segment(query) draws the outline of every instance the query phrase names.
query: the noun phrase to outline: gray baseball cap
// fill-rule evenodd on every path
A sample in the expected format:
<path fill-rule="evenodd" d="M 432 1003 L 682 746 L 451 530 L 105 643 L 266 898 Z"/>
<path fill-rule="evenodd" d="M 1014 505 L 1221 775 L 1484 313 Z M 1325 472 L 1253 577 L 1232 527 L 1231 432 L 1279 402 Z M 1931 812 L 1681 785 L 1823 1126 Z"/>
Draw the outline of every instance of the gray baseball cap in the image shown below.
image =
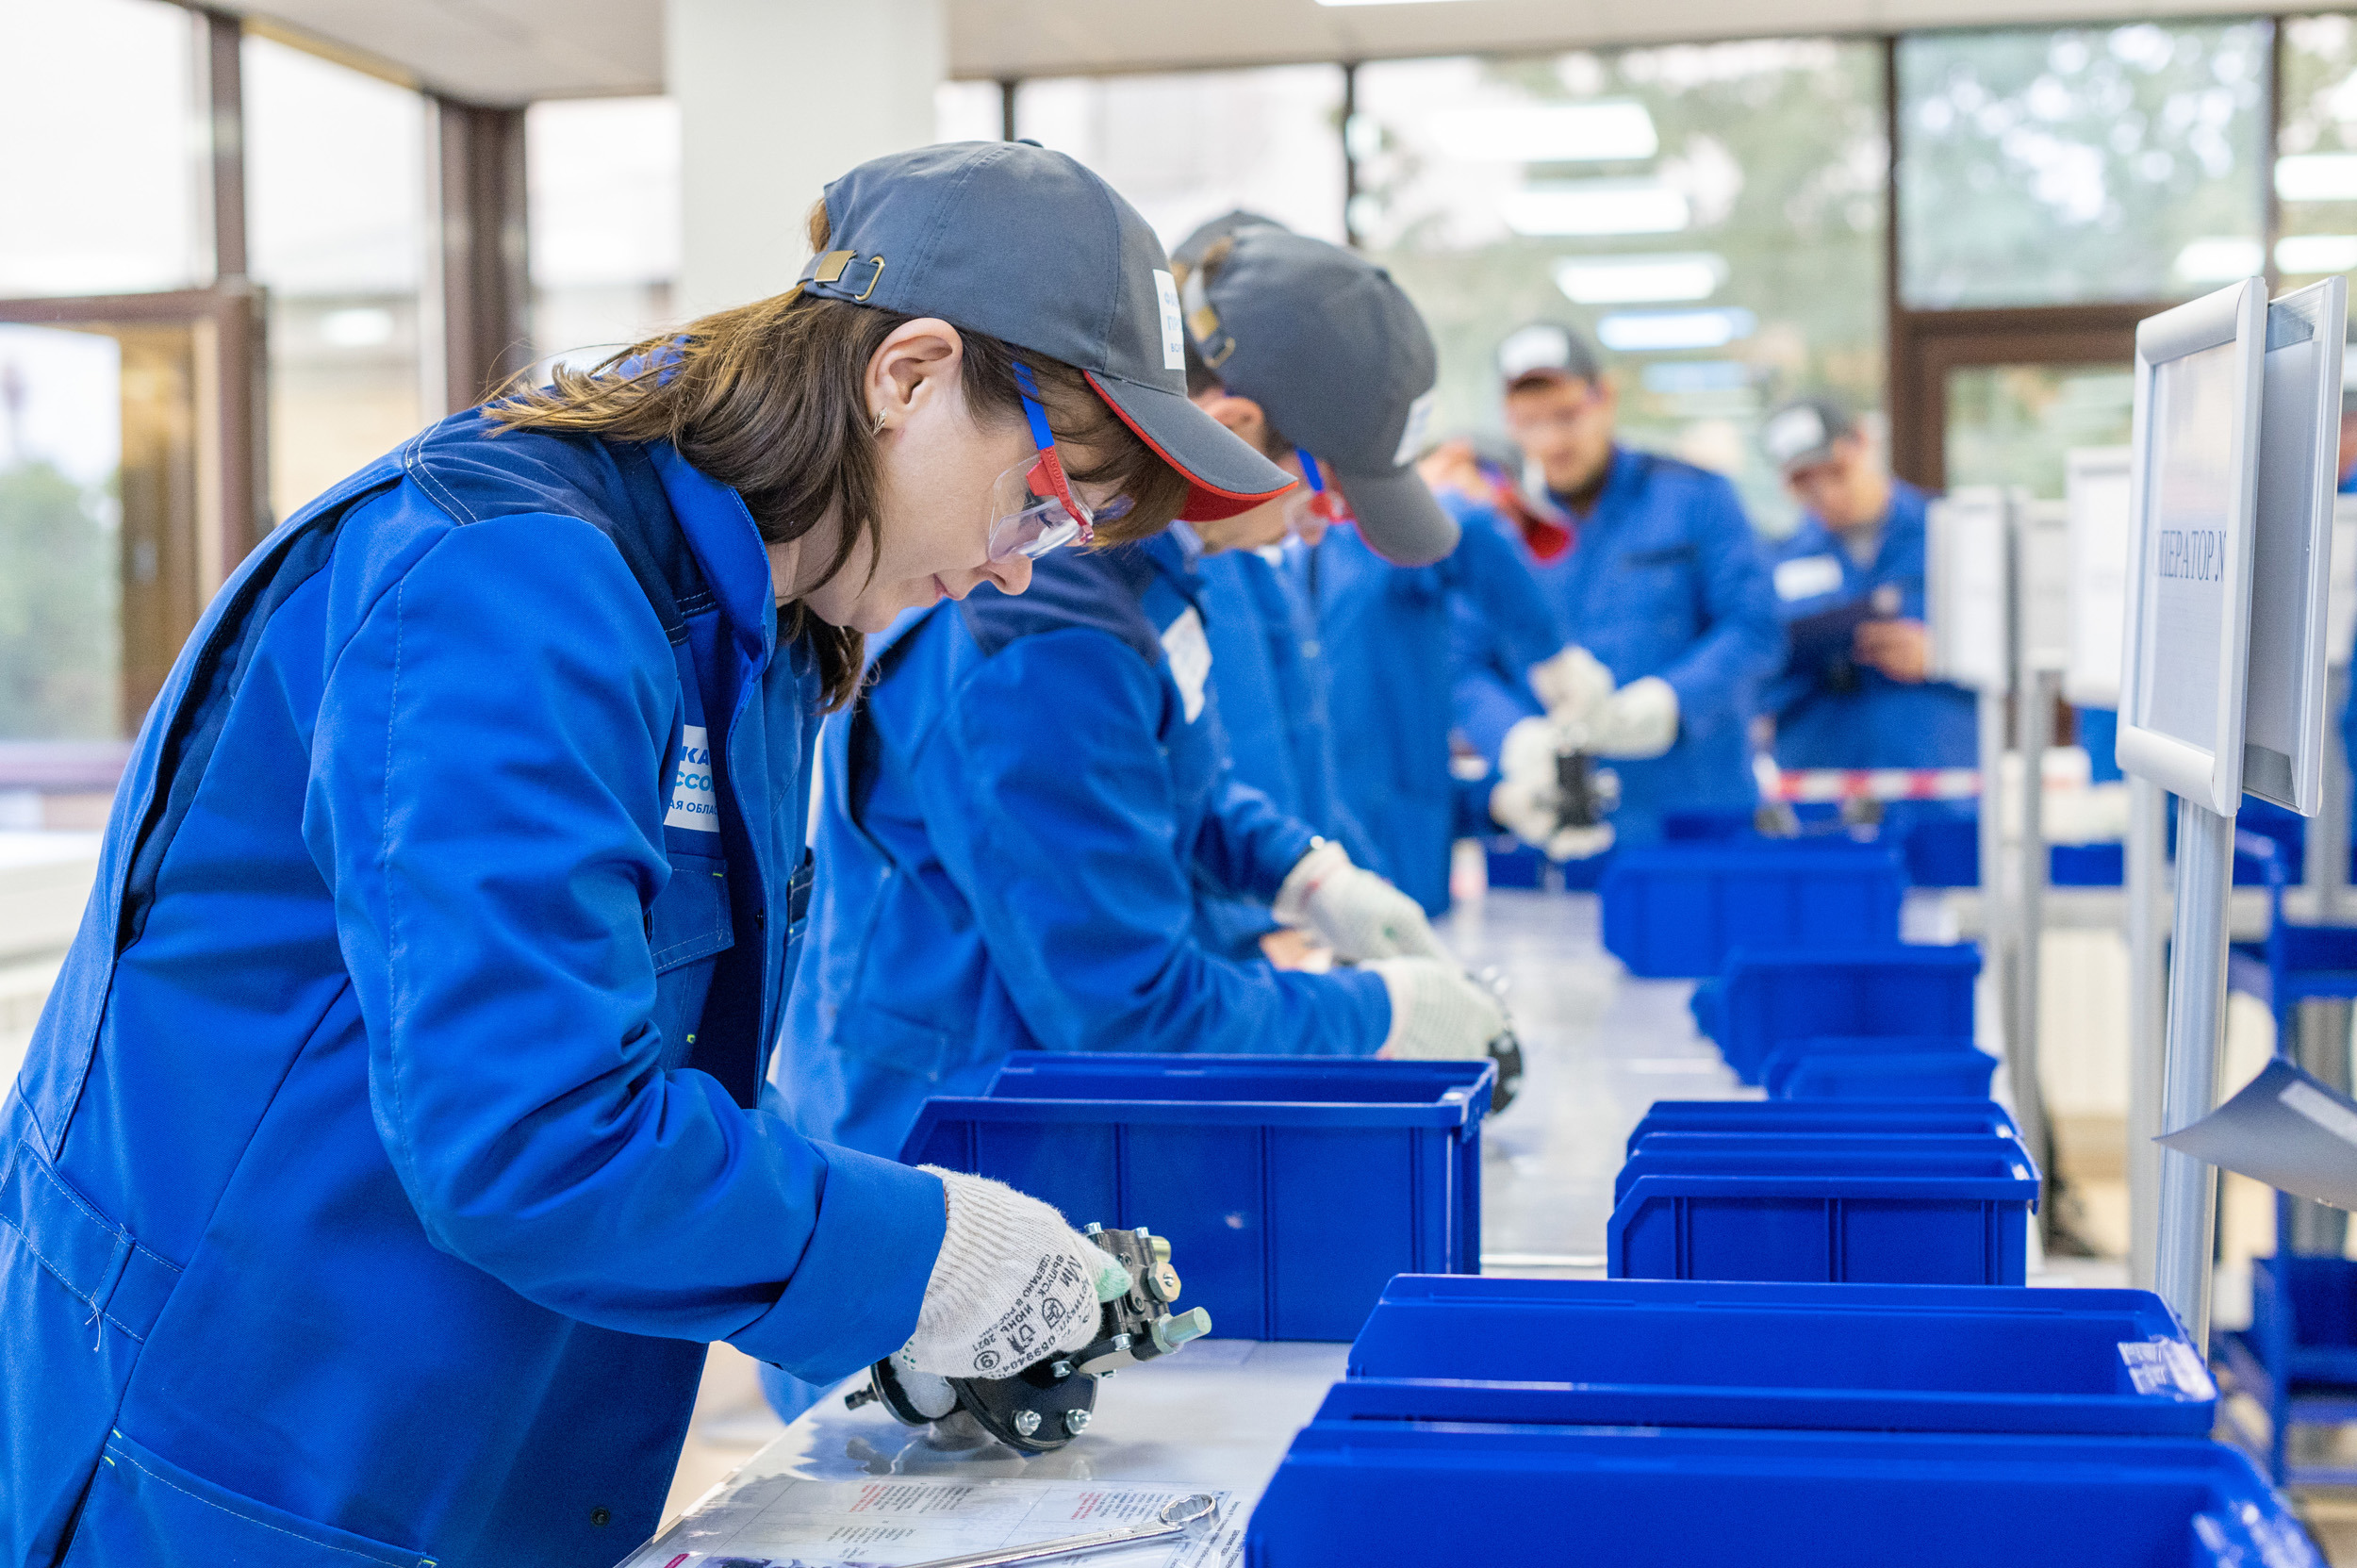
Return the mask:
<path fill-rule="evenodd" d="M 1761 426 L 1760 440 L 1764 453 L 1779 470 L 1786 473 L 1830 460 L 1836 440 L 1855 431 L 1856 420 L 1844 404 L 1826 395 L 1810 395 L 1790 400 L 1772 413 Z"/>
<path fill-rule="evenodd" d="M 1509 391 L 1534 380 L 1577 380 L 1594 382 L 1602 371 L 1593 349 L 1578 332 L 1558 322 L 1543 322 L 1527 324 L 1506 337 L 1496 351 L 1497 367 L 1502 380 Z"/>
<path fill-rule="evenodd" d="M 1436 400 L 1437 355 L 1430 334 L 1413 305 L 1386 272 L 1340 247 L 1239 211 L 1204 226 L 1180 246 L 1181 286 L 1188 331 L 1202 360 L 1230 391 L 1260 404 L 1276 428 L 1332 475 L 1369 546 L 1395 564 L 1420 567 L 1453 551 L 1459 533 L 1412 466 L 1425 446 Z M 1198 261 L 1211 240 L 1229 239 L 1227 256 L 1207 273 Z"/>
<path fill-rule="evenodd" d="M 1259 506 L 1299 482 L 1195 406 L 1187 397 L 1179 291 L 1159 241 L 1140 215 L 1100 177 L 1068 156 L 1022 142 L 964 142 L 927 146 L 863 163 L 825 188 L 832 249 L 813 258 L 799 280 L 805 292 L 914 316 L 932 316 L 1080 370 L 1120 420 L 1190 481 L 1189 520 L 1211 520 Z"/>

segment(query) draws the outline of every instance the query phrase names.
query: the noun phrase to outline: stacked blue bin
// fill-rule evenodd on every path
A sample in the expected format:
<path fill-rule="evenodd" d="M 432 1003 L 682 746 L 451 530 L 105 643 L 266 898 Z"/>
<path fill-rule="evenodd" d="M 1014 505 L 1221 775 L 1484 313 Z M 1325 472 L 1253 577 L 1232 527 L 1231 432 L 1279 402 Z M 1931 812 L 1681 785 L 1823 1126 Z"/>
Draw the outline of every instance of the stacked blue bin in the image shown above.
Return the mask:
<path fill-rule="evenodd" d="M 1355 1345 L 1346 1377 L 1293 1444 L 1250 1521 L 1245 1557 L 1257 1568 L 1339 1562 L 1393 1565 L 1555 1560 L 1574 1546 L 1581 1560 L 1621 1563 L 2015 1565 L 2086 1568 L 2151 1563 L 2322 1568 L 2297 1522 L 2242 1455 L 2204 1440 L 2217 1393 L 2165 1306 L 2148 1293 L 1889 1286 L 1400 1279 L 1392 1285 Z"/>
<path fill-rule="evenodd" d="M 1989 1094 L 1997 1060 L 1976 1049 L 1970 1036 L 1926 1035 L 1862 1038 L 1822 1037 L 1788 1041 L 1771 1051 L 1761 1070 L 1761 1084 L 1774 1099 L 1928 1098 L 1984 1098 Z"/>
<path fill-rule="evenodd" d="M 1892 1282 L 2019 1286 L 2025 1278 L 2028 1223 L 2039 1196 L 2036 1165 L 2011 1131 L 1973 1132 L 1793 1131 L 1763 1123 L 1756 1131 L 1649 1131 L 1634 1143 L 1617 1180 L 1607 1234 L 1607 1272 L 1616 1279 Z"/>
<path fill-rule="evenodd" d="M 1603 946 L 1640 978 L 1703 978 L 1718 974 L 1733 951 L 1897 945 L 1906 878 L 1904 863 L 1895 849 L 1839 838 L 1780 840 L 1753 837 L 1723 842 L 1682 842 L 1623 850 L 1599 881 Z"/>
<path fill-rule="evenodd" d="M 1771 1058 L 1783 1049 L 1819 1039 L 1921 1039 L 1927 1035 L 1969 1042 L 1973 1035 L 1974 988 L 1980 966 L 1978 949 L 1971 944 L 1873 946 L 1833 949 L 1734 951 L 1716 978 L 1697 987 L 1690 1005 L 1699 1030 L 1716 1043 L 1728 1064 L 1746 1083 L 1760 1083 Z M 1894 1053 L 1921 1047 L 1894 1047 Z"/>
<path fill-rule="evenodd" d="M 900 1159 L 991 1177 L 1057 1206 L 1075 1224 L 1147 1225 L 1170 1241 L 1186 1305 L 1208 1308 L 1219 1336 L 1261 1340 L 1351 1340 L 1394 1274 L 1478 1272 L 1480 1253 L 1480 1131 L 1496 1073 L 1488 1061 L 1370 1061 L 1222 1056 L 1019 1053 L 1004 1065 L 984 1096 L 929 1098 Z"/>

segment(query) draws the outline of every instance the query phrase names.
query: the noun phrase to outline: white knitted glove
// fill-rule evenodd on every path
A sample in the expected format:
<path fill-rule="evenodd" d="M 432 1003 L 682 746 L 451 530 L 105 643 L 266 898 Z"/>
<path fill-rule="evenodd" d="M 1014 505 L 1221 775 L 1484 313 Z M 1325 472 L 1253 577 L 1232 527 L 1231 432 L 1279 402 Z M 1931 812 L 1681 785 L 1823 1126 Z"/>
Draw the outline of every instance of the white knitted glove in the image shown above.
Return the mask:
<path fill-rule="evenodd" d="M 1289 926 L 1309 926 L 1343 961 L 1357 962 L 1406 955 L 1448 956 L 1419 905 L 1381 876 L 1355 866 L 1339 843 L 1321 839 L 1293 867 L 1280 888 L 1272 912 L 1278 921 Z"/>
<path fill-rule="evenodd" d="M 1584 725 L 1614 689 L 1615 682 L 1608 668 L 1582 647 L 1568 645 L 1557 653 L 1528 668 L 1527 681 L 1549 717 L 1559 724 Z"/>
<path fill-rule="evenodd" d="M 1506 1032 L 1508 1022 L 1496 999 L 1452 962 L 1422 957 L 1378 960 L 1361 966 L 1382 977 L 1391 1002 L 1392 1023 L 1379 1055 L 1394 1059 L 1483 1059 L 1491 1042 Z"/>
<path fill-rule="evenodd" d="M 1092 1342 L 1099 1323 L 1098 1302 L 1129 1288 L 1127 1272 L 1117 1260 L 1076 1232 L 1053 1207 L 994 1180 L 928 1165 L 920 1167 L 942 1179 L 948 1223 L 920 1309 L 918 1324 L 902 1355 L 906 1365 L 946 1378 L 1003 1378 L 1058 1353 L 1076 1351 Z"/>
<path fill-rule="evenodd" d="M 1500 752 L 1500 782 L 1492 787 L 1489 800 L 1490 814 L 1498 824 L 1559 863 L 1599 854 L 1612 845 L 1615 834 L 1608 823 L 1582 829 L 1558 827 L 1560 794 L 1558 779 L 1558 751 L 1578 745 L 1578 736 L 1551 718 L 1534 718 L 1518 721 L 1506 734 Z"/>
<path fill-rule="evenodd" d="M 1676 690 L 1659 677 L 1642 677 L 1617 691 L 1598 708 L 1591 723 L 1589 738 L 1593 751 L 1604 757 L 1625 760 L 1657 757 L 1668 751 L 1676 739 L 1679 713 Z"/>

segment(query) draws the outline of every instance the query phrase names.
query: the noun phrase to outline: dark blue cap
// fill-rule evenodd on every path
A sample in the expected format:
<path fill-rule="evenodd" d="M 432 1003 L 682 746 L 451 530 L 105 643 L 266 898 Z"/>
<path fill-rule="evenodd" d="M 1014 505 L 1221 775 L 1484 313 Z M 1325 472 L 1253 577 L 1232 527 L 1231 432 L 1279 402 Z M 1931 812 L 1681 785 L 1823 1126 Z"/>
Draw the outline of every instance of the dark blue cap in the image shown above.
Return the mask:
<path fill-rule="evenodd" d="M 1237 211 L 1208 223 L 1181 242 L 1178 254 L 1187 326 L 1202 359 L 1228 390 L 1258 403 L 1273 425 L 1334 476 L 1367 544 L 1396 564 L 1418 567 L 1442 558 L 1456 547 L 1459 532 L 1412 466 L 1426 443 L 1436 401 L 1437 354 L 1421 314 L 1388 272 L 1343 247 L 1300 235 L 1249 212 Z M 1226 239 L 1226 254 L 1212 257 L 1212 246 Z"/>
<path fill-rule="evenodd" d="M 1161 244 L 1140 215 L 1097 174 L 1066 155 L 1020 142 L 941 143 L 881 157 L 859 166 L 825 188 L 832 249 L 813 258 L 799 282 L 806 292 L 914 316 L 932 316 L 1080 370 L 1122 421 L 1191 483 L 1187 519 L 1205 521 L 1245 511 L 1298 482 L 1192 404 L 1185 388 L 1183 326 L 1178 289 Z"/>

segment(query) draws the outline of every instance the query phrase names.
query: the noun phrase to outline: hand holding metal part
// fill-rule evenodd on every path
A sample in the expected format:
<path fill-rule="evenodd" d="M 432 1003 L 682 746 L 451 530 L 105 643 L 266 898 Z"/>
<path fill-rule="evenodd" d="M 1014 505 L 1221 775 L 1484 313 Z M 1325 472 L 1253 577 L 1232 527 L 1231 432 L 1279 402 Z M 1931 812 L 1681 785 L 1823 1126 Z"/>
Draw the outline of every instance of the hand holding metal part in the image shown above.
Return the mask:
<path fill-rule="evenodd" d="M 1066 1356 L 1051 1357 L 1005 1378 L 942 1378 L 915 1370 L 897 1356 L 873 1364 L 867 1385 L 845 1396 L 847 1409 L 880 1401 L 898 1420 L 909 1426 L 939 1425 L 946 1429 L 973 1428 L 1023 1453 L 1047 1453 L 1061 1448 L 1089 1427 L 1099 1379 L 1118 1370 L 1168 1353 L 1211 1330 L 1211 1317 L 1203 1308 L 1173 1312 L 1180 1288 L 1167 1240 L 1142 1227 L 1119 1231 L 1090 1224 L 1082 1233 L 1120 1263 L 1129 1287 L 1101 1302 L 1097 1335 L 1086 1346 Z"/>

